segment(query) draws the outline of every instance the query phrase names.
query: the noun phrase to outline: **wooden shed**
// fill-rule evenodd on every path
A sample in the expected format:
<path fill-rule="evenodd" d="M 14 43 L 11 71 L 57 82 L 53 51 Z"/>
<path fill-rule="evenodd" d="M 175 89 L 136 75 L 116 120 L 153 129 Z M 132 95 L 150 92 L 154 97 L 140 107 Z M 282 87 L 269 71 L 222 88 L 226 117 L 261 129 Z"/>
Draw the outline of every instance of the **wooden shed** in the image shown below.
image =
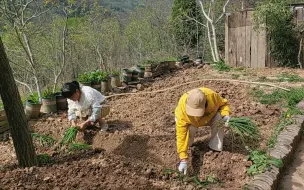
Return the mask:
<path fill-rule="evenodd" d="M 270 49 L 267 37 L 266 31 L 255 31 L 253 28 L 253 9 L 247 9 L 238 12 L 226 14 L 225 25 L 225 62 L 232 66 L 239 67 L 266 68 L 265 67 L 273 68 L 271 67 L 278 67 L 274 60 L 270 55 Z M 295 22 L 298 23 L 304 21 L 304 4 L 291 4 L 290 7 L 294 14 Z M 304 56 L 302 56 L 303 61 Z"/>

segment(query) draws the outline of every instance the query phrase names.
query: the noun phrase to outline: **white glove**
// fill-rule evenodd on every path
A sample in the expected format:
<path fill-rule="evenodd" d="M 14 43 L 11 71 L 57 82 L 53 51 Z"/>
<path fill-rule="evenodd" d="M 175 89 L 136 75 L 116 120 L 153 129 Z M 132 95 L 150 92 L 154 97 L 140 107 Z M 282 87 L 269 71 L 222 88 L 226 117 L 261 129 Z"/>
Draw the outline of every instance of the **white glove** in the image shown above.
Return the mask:
<path fill-rule="evenodd" d="M 229 120 L 232 118 L 229 116 L 224 116 L 223 119 L 225 122 L 225 127 L 228 127 Z"/>
<path fill-rule="evenodd" d="M 187 162 L 185 161 L 181 161 L 179 164 L 178 170 L 184 174 L 185 176 L 187 172 Z"/>

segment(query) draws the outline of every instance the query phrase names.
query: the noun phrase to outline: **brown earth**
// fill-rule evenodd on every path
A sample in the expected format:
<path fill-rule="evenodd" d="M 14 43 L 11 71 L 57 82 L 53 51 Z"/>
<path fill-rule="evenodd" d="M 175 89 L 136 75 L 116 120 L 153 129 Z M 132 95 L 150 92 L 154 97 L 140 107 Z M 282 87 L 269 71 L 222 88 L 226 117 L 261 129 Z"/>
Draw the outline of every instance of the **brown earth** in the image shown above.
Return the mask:
<path fill-rule="evenodd" d="M 50 148 L 43 148 L 36 143 L 37 153 L 47 153 L 52 155 L 54 163 L 42 166 L 21 169 L 16 167 L 16 160 L 13 148 L 12 141 L 0 143 L 0 189 L 195 189 L 200 187 L 191 182 L 182 182 L 171 176 L 165 175 L 163 171 L 167 168 L 175 169 L 178 158 L 176 153 L 175 136 L 174 109 L 180 96 L 189 89 L 203 86 L 211 88 L 229 100 L 233 116 L 250 116 L 258 126 L 261 136 L 260 141 L 248 143 L 252 147 L 265 147 L 266 143 L 273 131 L 274 126 L 278 121 L 281 113 L 279 105 L 266 106 L 254 101 L 250 94 L 250 89 L 249 85 L 232 82 L 205 81 L 184 86 L 161 93 L 143 94 L 115 97 L 110 99 L 111 113 L 107 118 L 110 128 L 108 132 L 100 132 L 96 129 L 90 129 L 85 132 L 83 140 L 80 134 L 77 139 L 81 142 L 86 142 L 93 145 L 93 150 L 74 153 L 55 151 Z M 240 142 L 232 141 L 230 135 L 226 135 L 224 145 L 224 151 L 220 153 L 209 151 L 206 146 L 210 133 L 210 126 L 199 129 L 195 142 L 195 146 L 191 152 L 190 175 L 195 175 L 200 177 L 213 176 L 219 179 L 221 183 L 209 185 L 207 189 L 240 189 L 249 179 L 246 173 L 246 168 L 251 165 L 245 159 L 246 152 Z M 156 79 L 152 82 L 144 84 L 144 91 L 153 91 L 170 87 L 204 77 L 209 78 L 230 78 L 229 74 L 215 72 L 207 66 L 201 69 L 191 68 L 174 72 Z M 65 111 L 55 115 L 44 115 L 40 119 L 30 121 L 30 126 L 33 131 L 59 139 L 69 126 Z"/>

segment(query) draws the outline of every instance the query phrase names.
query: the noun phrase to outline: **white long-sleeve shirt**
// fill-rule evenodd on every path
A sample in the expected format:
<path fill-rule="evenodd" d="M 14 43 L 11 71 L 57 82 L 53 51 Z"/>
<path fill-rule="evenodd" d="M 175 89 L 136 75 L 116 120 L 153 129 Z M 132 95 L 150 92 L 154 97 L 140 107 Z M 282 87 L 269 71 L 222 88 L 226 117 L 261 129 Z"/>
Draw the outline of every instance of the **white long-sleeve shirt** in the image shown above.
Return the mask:
<path fill-rule="evenodd" d="M 75 101 L 68 99 L 68 119 L 71 120 L 76 120 L 76 112 L 83 113 L 87 113 L 87 115 L 90 115 L 89 119 L 93 122 L 94 122 L 99 118 L 101 111 L 101 102 L 105 101 L 106 98 L 98 91 L 93 88 L 86 86 L 82 86 L 80 90 L 81 92 L 80 98 L 79 101 Z"/>

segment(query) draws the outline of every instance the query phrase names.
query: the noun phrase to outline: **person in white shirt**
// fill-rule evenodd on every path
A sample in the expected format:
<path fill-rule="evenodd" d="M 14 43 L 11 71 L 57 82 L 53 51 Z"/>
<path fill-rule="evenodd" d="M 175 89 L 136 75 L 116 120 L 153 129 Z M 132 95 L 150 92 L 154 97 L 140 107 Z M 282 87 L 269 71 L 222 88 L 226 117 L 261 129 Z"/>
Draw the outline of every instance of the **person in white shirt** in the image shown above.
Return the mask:
<path fill-rule="evenodd" d="M 88 86 L 84 86 L 80 87 L 79 83 L 76 81 L 72 81 L 74 82 L 65 83 L 61 90 L 62 96 L 67 98 L 68 104 L 68 118 L 71 122 L 72 126 L 79 126 L 81 131 L 85 130 L 89 126 L 99 123 L 100 128 L 101 126 L 101 131 L 105 131 L 108 129 L 108 125 L 102 117 L 101 110 L 102 112 L 102 104 L 107 99 L 100 92 Z M 84 120 L 79 123 L 78 118 Z"/>

